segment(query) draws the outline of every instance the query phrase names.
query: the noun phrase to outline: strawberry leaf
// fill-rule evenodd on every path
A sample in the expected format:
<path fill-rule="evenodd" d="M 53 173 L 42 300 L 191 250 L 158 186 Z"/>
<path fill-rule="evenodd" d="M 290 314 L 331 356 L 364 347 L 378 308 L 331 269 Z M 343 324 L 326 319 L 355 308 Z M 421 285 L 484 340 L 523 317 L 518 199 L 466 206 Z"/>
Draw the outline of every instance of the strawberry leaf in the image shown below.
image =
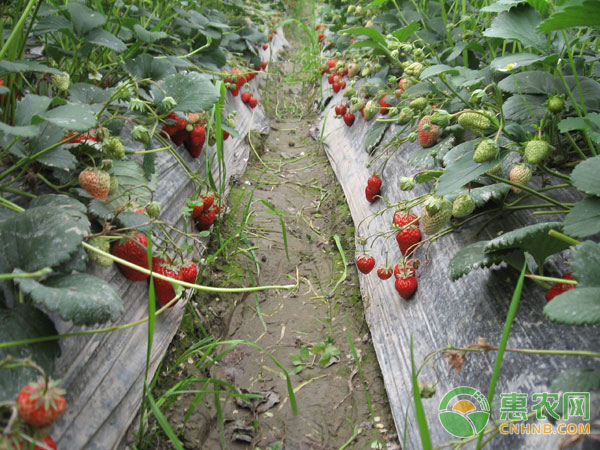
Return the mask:
<path fill-rule="evenodd" d="M 381 141 L 385 133 L 389 126 L 390 122 L 377 122 L 377 120 L 369 130 L 365 139 L 365 148 L 368 153 L 371 154 L 375 151 L 378 145 Z"/>
<path fill-rule="evenodd" d="M 19 278 L 15 279 L 22 291 L 30 295 L 34 303 L 45 310 L 58 313 L 63 320 L 72 321 L 76 325 L 90 325 L 105 322 L 109 320 L 115 321 L 124 311 L 123 302 L 116 290 L 108 283 L 102 279 L 88 274 L 77 273 L 68 275 L 51 277 L 41 283 L 34 279 Z"/>
<path fill-rule="evenodd" d="M 557 296 L 544 307 L 544 314 L 550 321 L 568 325 L 592 325 L 600 322 L 600 287 L 579 287 L 572 289 Z"/>
<path fill-rule="evenodd" d="M 600 388 L 600 369 L 583 368 L 567 369 L 560 373 L 552 382 L 549 389 L 550 392 L 590 392 L 599 388 Z"/>
<path fill-rule="evenodd" d="M 576 246 L 572 259 L 572 266 L 574 274 L 574 277 L 579 283 L 578 287 L 600 287 L 600 243 L 590 241 L 586 241 Z"/>
<path fill-rule="evenodd" d="M 44 313 L 32 305 L 26 304 L 19 304 L 13 309 L 0 309 L 0 342 L 7 342 L 26 339 L 38 338 L 46 336 L 56 335 L 57 331 L 51 319 Z M 29 357 L 50 375 L 54 373 L 54 361 L 61 353 L 58 341 L 45 342 L 9 347 L 0 349 L 0 361 L 9 356 L 20 359 Z M 17 369 L 0 369 L 0 401 L 14 400 L 18 392 L 23 386 L 39 377 L 39 372 L 29 368 L 19 368 Z"/>
<path fill-rule="evenodd" d="M 600 198 L 589 197 L 575 204 L 565 218 L 564 225 L 564 232 L 569 236 L 579 238 L 590 236 L 600 232 Z"/>
<path fill-rule="evenodd" d="M 457 252 L 448 265 L 450 280 L 455 281 L 475 269 L 490 267 L 496 264 L 500 264 L 504 259 L 502 253 L 485 253 L 484 249 L 489 241 L 481 241 L 468 245 Z"/>
<path fill-rule="evenodd" d="M 539 266 L 542 266 L 547 257 L 564 250 L 570 247 L 570 245 L 549 235 L 548 232 L 551 228 L 562 232 L 563 224 L 559 222 L 549 222 L 545 223 L 540 223 L 520 228 L 506 233 L 496 238 L 489 241 L 484 250 L 487 253 L 499 250 L 514 249 L 520 249 L 532 255 Z"/>
<path fill-rule="evenodd" d="M 160 83 L 162 90 L 155 87 L 150 88 L 155 96 L 155 102 L 160 105 L 165 96 L 171 96 L 177 103 L 175 110 L 183 112 L 199 112 L 209 110 L 220 97 L 215 87 L 208 78 L 195 72 L 191 72 L 186 74 L 181 73 L 168 76 L 165 80 Z"/>
<path fill-rule="evenodd" d="M 600 196 L 600 179 L 597 177 L 600 170 L 600 156 L 595 156 L 579 163 L 575 168 L 571 174 L 571 179 L 576 188 L 588 194 Z"/>
<path fill-rule="evenodd" d="M 531 47 L 542 49 L 547 47 L 546 38 L 543 34 L 536 32 L 532 32 L 541 21 L 540 14 L 534 9 L 528 5 L 513 8 L 506 12 L 501 13 L 497 17 L 493 19 L 491 26 L 483 32 L 483 36 L 500 38 L 508 40 L 519 40 L 524 47 Z"/>

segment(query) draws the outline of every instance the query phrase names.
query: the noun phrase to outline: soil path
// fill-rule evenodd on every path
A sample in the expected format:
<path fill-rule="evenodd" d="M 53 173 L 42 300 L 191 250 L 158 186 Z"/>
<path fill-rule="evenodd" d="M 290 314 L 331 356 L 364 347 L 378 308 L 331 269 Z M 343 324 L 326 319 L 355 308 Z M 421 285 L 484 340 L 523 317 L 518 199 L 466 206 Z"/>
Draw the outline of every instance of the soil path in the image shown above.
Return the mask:
<path fill-rule="evenodd" d="M 271 132 L 263 143 L 254 135 L 250 140 L 254 150 L 246 173 L 233 187 L 228 201 L 233 224 L 223 230 L 222 241 L 239 233 L 239 224 L 245 221 L 244 240 L 249 249 L 213 266 L 208 276 L 212 285 L 232 283 L 270 285 L 293 283 L 298 275 L 301 284 L 296 291 L 263 291 L 253 295 L 197 296 L 193 303 L 200 317 L 209 318 L 208 331 L 224 339 L 238 339 L 256 343 L 271 354 L 290 372 L 298 404 L 298 415 L 292 414 L 282 371 L 265 353 L 247 345 L 238 345 L 220 361 L 211 375 L 242 390 L 263 395 L 264 399 L 248 405 L 230 396 L 221 396 L 226 449 L 291 449 L 398 448 L 383 383 L 363 313 L 356 270 L 353 263 L 354 230 L 347 205 L 323 150 L 310 136 L 310 128 L 318 121 L 315 103 L 319 94 L 315 84 L 295 78 L 300 50 L 290 49 L 271 69 L 272 77 L 261 92 L 261 103 L 271 118 Z M 220 435 L 214 409 L 208 404 L 195 411 L 183 429 L 182 438 L 187 449 L 220 449 Z M 191 400 L 182 396 L 167 413 L 170 423 L 181 423 Z M 346 268 L 333 235 L 338 235 L 348 263 Z M 178 376 L 190 374 L 183 363 Z"/>

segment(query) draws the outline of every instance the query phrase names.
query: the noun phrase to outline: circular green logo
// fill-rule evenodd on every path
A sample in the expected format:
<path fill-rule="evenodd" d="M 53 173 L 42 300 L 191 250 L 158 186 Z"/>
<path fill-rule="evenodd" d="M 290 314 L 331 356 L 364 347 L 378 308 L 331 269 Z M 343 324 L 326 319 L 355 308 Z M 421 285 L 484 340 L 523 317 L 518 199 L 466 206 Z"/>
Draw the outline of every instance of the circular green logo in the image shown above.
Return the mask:
<path fill-rule="evenodd" d="M 454 436 L 464 438 L 473 436 L 482 431 L 489 421 L 490 413 L 490 407 L 488 402 L 484 395 L 476 389 L 465 386 L 460 386 L 449 391 L 442 399 L 439 406 L 439 418 L 444 429 Z"/>

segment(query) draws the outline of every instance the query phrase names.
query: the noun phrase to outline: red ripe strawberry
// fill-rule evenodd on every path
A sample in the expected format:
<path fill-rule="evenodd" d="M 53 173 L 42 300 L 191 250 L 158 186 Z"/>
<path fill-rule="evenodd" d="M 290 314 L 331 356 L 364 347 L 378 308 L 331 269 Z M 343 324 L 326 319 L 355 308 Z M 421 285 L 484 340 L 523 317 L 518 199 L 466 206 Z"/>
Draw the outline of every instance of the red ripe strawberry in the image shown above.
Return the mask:
<path fill-rule="evenodd" d="M 163 306 L 170 302 L 175 296 L 175 291 L 171 283 L 171 282 L 155 278 L 154 279 L 154 284 L 157 301 Z M 183 281 L 182 276 L 180 272 L 169 267 L 169 262 L 161 258 L 155 257 L 152 260 L 152 270 L 157 273 L 178 280 Z"/>
<path fill-rule="evenodd" d="M 333 73 L 329 75 L 328 80 L 328 82 L 331 86 L 334 82 L 334 80 L 335 74 Z"/>
<path fill-rule="evenodd" d="M 382 96 L 379 102 L 380 106 L 381 107 L 380 112 L 382 115 L 386 115 L 388 113 L 388 109 L 392 107 L 393 106 L 385 101 L 385 95 L 383 98 Z"/>
<path fill-rule="evenodd" d="M 278 34 L 278 30 L 276 29 L 274 30 L 273 31 L 274 34 Z"/>
<path fill-rule="evenodd" d="M 273 35 L 271 32 L 269 35 L 269 41 L 272 41 L 273 37 Z"/>
<path fill-rule="evenodd" d="M 371 272 L 375 265 L 375 259 L 371 256 L 365 255 L 361 255 L 356 258 L 356 263 L 358 270 L 364 274 L 367 274 Z"/>
<path fill-rule="evenodd" d="M 417 219 L 417 216 L 413 214 L 406 214 L 399 211 L 397 211 L 394 215 L 393 221 L 393 225 L 400 227 L 406 226 L 410 223 L 414 226 L 419 226 L 419 222 L 418 219 L 416 222 L 412 223 L 416 219 Z"/>
<path fill-rule="evenodd" d="M 343 116 L 346 112 L 346 106 L 342 104 L 340 104 L 335 107 L 335 114 L 339 116 Z"/>
<path fill-rule="evenodd" d="M 183 130 L 178 130 L 175 134 L 171 136 L 171 140 L 178 146 L 180 146 L 185 143 L 189 136 L 189 132 L 184 128 Z"/>
<path fill-rule="evenodd" d="M 388 279 L 392 276 L 393 272 L 392 268 L 390 266 L 386 265 L 384 266 L 380 266 L 377 270 L 377 274 L 380 279 L 384 280 Z"/>
<path fill-rule="evenodd" d="M 217 214 L 218 216 L 219 209 L 217 205 L 212 205 L 210 208 L 206 209 L 197 217 L 197 221 L 196 223 L 199 230 L 204 231 L 209 230 L 216 220 Z"/>
<path fill-rule="evenodd" d="M 318 42 L 322 42 L 325 38 L 326 37 L 324 33 L 320 33 L 318 36 Z"/>
<path fill-rule="evenodd" d="M 402 230 L 396 234 L 396 239 L 402 254 L 407 255 L 408 250 L 414 245 L 418 243 L 421 239 L 421 232 L 419 226 L 411 226 Z M 414 253 L 414 249 L 410 249 L 410 254 Z"/>
<path fill-rule="evenodd" d="M 347 81 L 343 80 L 340 82 L 340 86 L 341 90 L 344 90 L 346 87 L 346 82 Z"/>
<path fill-rule="evenodd" d="M 368 188 L 376 195 L 380 193 L 382 182 L 381 178 L 376 174 L 374 174 L 368 179 L 367 184 Z"/>
<path fill-rule="evenodd" d="M 39 441 L 45 446 L 38 445 L 34 446 L 34 450 L 45 450 L 50 449 L 57 450 L 57 448 L 56 444 L 52 438 L 52 437 L 48 435 Z"/>
<path fill-rule="evenodd" d="M 441 131 L 441 127 L 430 122 L 431 116 L 427 115 L 422 117 L 418 125 L 418 140 L 421 146 L 425 148 L 433 146 L 436 142 L 439 136 Z"/>
<path fill-rule="evenodd" d="M 201 125 L 195 125 L 186 142 L 187 146 L 186 146 L 191 155 L 195 158 L 199 157 L 202 151 L 205 141 L 206 137 L 206 133 L 205 128 Z"/>
<path fill-rule="evenodd" d="M 255 97 L 251 97 L 248 102 L 249 106 L 253 109 L 257 106 L 258 102 L 258 101 Z"/>
<path fill-rule="evenodd" d="M 408 300 L 413 295 L 416 290 L 418 286 L 417 279 L 413 276 L 414 277 L 402 278 L 397 278 L 395 282 L 395 287 L 398 292 L 403 299 Z"/>
<path fill-rule="evenodd" d="M 414 277 L 415 275 L 415 270 L 412 265 L 411 263 L 407 263 L 401 262 L 394 267 L 394 274 L 395 278 L 403 278 Z"/>
<path fill-rule="evenodd" d="M 105 171 L 89 167 L 79 174 L 79 183 L 83 189 L 84 189 L 95 198 L 105 202 L 110 192 L 110 175 Z"/>
<path fill-rule="evenodd" d="M 378 193 L 373 193 L 369 186 L 366 186 L 365 189 L 365 195 L 367 200 L 371 203 L 375 202 L 377 200 L 376 195 L 377 197 Z"/>
<path fill-rule="evenodd" d="M 264 70 L 267 68 L 268 64 L 268 62 L 266 61 L 262 61 L 261 64 L 261 69 Z"/>
<path fill-rule="evenodd" d="M 230 135 L 226 130 L 222 130 L 223 134 L 223 139 L 224 141 L 228 139 Z"/>
<path fill-rule="evenodd" d="M 185 129 L 187 122 L 185 119 L 179 116 L 173 112 L 170 112 L 166 117 L 169 121 L 173 121 L 173 124 L 166 124 L 168 123 L 163 124 L 162 130 L 170 136 L 172 137 L 176 132 Z"/>
<path fill-rule="evenodd" d="M 338 60 L 335 58 L 328 60 L 327 64 L 329 68 L 330 69 L 334 68 L 337 64 Z"/>
<path fill-rule="evenodd" d="M 551 301 L 555 297 L 571 289 L 575 289 L 577 285 L 573 284 L 560 283 L 556 283 L 545 293 L 545 297 L 547 301 Z M 570 280 L 574 280 L 572 272 L 568 272 L 560 278 Z"/>
<path fill-rule="evenodd" d="M 134 237 L 126 240 L 114 243 L 111 250 L 111 254 L 148 270 L 147 245 L 147 239 L 146 235 L 137 232 Z M 147 279 L 149 275 L 119 263 L 116 263 L 125 277 L 132 281 L 142 281 Z"/>
<path fill-rule="evenodd" d="M 267 50 L 269 46 L 267 45 L 269 44 L 263 44 L 262 46 L 263 50 Z"/>
<path fill-rule="evenodd" d="M 341 88 L 341 84 L 337 82 L 334 82 L 332 85 L 333 90 L 336 94 L 337 93 L 339 92 Z"/>
<path fill-rule="evenodd" d="M 252 96 L 253 95 L 249 92 L 243 92 L 241 95 L 241 99 L 244 103 L 248 103 L 248 102 Z"/>
<path fill-rule="evenodd" d="M 197 267 L 193 261 L 189 260 L 186 264 L 181 267 L 179 272 L 180 272 L 182 280 L 189 283 L 195 283 L 197 276 Z"/>
<path fill-rule="evenodd" d="M 215 196 L 213 192 L 207 192 L 209 193 L 199 195 L 201 199 L 202 197 L 204 209 L 206 210 L 211 206 L 212 206 L 214 202 Z"/>
<path fill-rule="evenodd" d="M 333 82 L 339 84 L 341 81 L 341 76 L 339 74 L 335 74 L 333 78 Z"/>
<path fill-rule="evenodd" d="M 38 428 L 51 426 L 59 416 L 63 413 L 66 403 L 63 396 L 64 390 L 58 388 L 58 382 L 54 380 L 50 380 L 47 384 L 45 379 L 41 378 L 37 381 L 29 384 L 23 387 L 17 396 L 16 402 L 18 415 L 25 421 L 32 426 Z"/>
<path fill-rule="evenodd" d="M 355 120 L 355 118 L 354 114 L 350 112 L 346 112 L 343 116 L 343 119 L 345 123 L 348 127 L 351 127 L 353 124 Z"/>

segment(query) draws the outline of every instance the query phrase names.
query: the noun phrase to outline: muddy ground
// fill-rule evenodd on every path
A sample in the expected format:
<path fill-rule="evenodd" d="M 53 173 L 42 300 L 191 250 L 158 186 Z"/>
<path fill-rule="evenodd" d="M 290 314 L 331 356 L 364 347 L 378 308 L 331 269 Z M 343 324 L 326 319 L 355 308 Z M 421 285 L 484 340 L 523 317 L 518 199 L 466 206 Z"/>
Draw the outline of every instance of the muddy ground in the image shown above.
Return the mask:
<path fill-rule="evenodd" d="M 234 184 L 228 202 L 228 218 L 219 226 L 220 239 L 213 238 L 207 256 L 220 250 L 219 258 L 204 267 L 202 283 L 216 286 L 286 285 L 299 280 L 299 288 L 290 291 L 272 290 L 255 293 L 215 295 L 199 294 L 190 302 L 189 310 L 162 366 L 153 394 L 156 399 L 183 379 L 212 379 L 220 382 L 193 381 L 168 398 L 162 410 L 187 449 L 220 449 L 222 431 L 226 449 L 329 449 L 398 448 L 397 439 L 381 375 L 363 314 L 356 270 L 353 263 L 354 229 L 347 205 L 323 150 L 310 136 L 309 130 L 318 122 L 318 84 L 297 76 L 302 52 L 300 40 L 288 35 L 293 45 L 271 69 L 272 77 L 261 92 L 261 102 L 271 119 L 271 131 L 266 140 L 251 134 L 250 141 L 254 151 L 244 176 Z M 246 344 L 220 348 L 209 356 L 216 361 L 207 365 L 206 352 L 183 352 L 207 335 L 224 340 L 241 340 L 258 344 L 265 352 Z M 155 422 L 151 419 L 143 448 L 173 448 Z M 272 361 L 270 354 L 290 373 L 298 409 L 297 416 L 292 413 L 283 371 Z M 230 393 L 237 391 L 263 395 L 246 402 Z M 333 235 L 338 235 L 347 262 L 345 266 Z M 219 390 L 220 408 L 215 405 L 214 387 Z M 201 401 L 194 400 L 199 392 L 206 393 Z M 218 354 L 225 349 L 232 349 L 225 355 Z"/>

